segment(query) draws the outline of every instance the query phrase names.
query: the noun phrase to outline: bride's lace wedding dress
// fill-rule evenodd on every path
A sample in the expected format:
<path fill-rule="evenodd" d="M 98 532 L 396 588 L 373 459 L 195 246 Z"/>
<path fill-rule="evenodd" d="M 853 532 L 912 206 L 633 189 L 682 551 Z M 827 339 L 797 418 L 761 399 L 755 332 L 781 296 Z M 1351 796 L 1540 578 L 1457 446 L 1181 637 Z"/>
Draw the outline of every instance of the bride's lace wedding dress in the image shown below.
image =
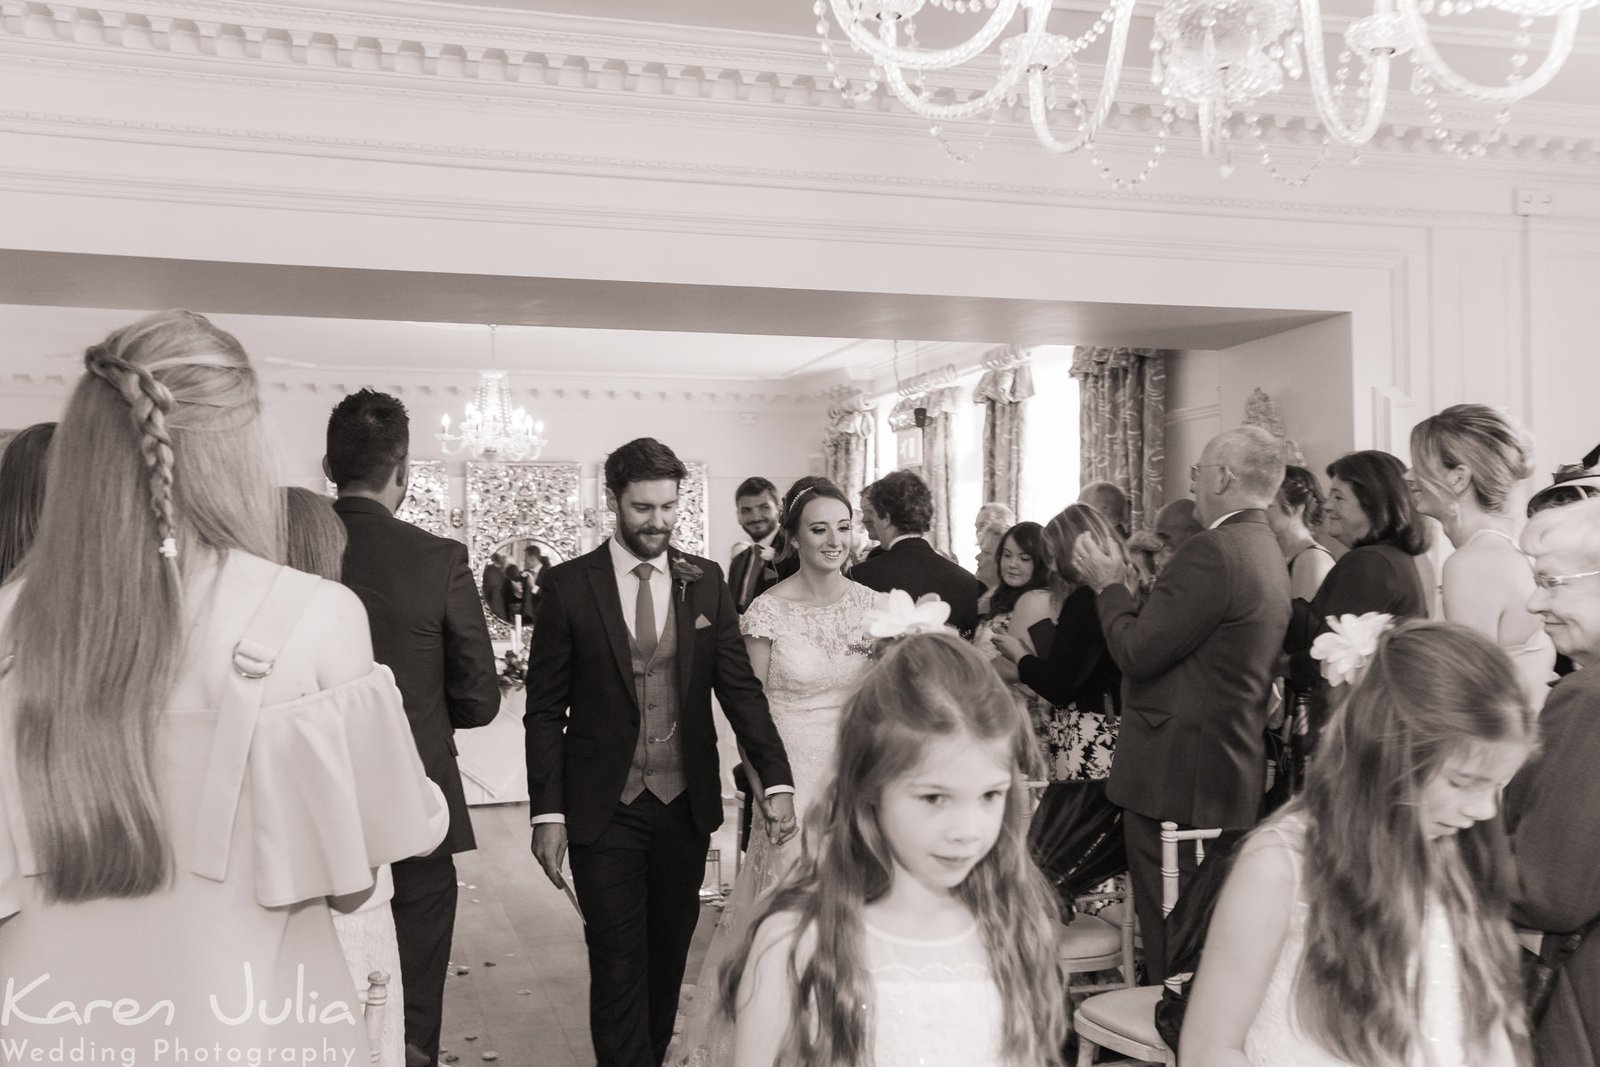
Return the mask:
<path fill-rule="evenodd" d="M 868 662 L 867 611 L 885 605 L 887 596 L 852 582 L 838 601 L 824 607 L 803 605 L 766 593 L 755 600 L 740 621 L 745 636 L 770 639 L 772 646 L 765 689 L 773 718 L 786 749 L 794 779 L 796 809 L 803 827 L 806 809 L 821 799 L 829 786 L 840 708 Z M 759 900 L 800 852 L 798 836 L 779 848 L 772 844 L 759 813 L 753 826 L 745 857 L 709 948 L 692 1000 L 686 1001 L 684 1030 L 668 1055 L 667 1064 L 689 1064 L 693 1067 L 724 1067 L 732 1063 L 733 1027 L 719 1009 L 717 987 L 721 964 L 740 942 Z"/>

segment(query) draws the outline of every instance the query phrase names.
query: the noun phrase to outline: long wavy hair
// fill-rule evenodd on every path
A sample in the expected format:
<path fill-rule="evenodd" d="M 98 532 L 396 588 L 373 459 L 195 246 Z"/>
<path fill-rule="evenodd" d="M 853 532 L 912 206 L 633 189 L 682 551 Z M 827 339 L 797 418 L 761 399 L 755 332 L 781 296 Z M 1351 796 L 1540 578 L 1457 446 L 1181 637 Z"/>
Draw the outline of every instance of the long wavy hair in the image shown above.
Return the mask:
<path fill-rule="evenodd" d="M 1351 687 L 1325 729 L 1299 805 L 1308 818 L 1305 854 L 1306 943 L 1295 995 L 1299 1015 L 1309 1035 L 1338 1056 L 1363 1067 L 1410 1062 L 1412 1051 L 1427 1040 L 1419 1030 L 1427 976 L 1421 973 L 1424 911 L 1430 905 L 1444 909 L 1455 940 L 1470 1064 L 1483 1064 L 1496 1032 L 1503 1027 L 1526 1058 L 1527 1035 L 1522 1006 L 1518 954 L 1509 920 L 1508 887 L 1516 882 L 1507 867 L 1500 823 L 1492 818 L 1445 837 L 1428 838 L 1419 813 L 1424 789 L 1450 760 L 1489 745 L 1512 744 L 1534 751 L 1537 724 L 1510 662 L 1494 643 L 1462 625 L 1419 621 L 1401 625 L 1383 636 L 1363 676 Z"/>
<path fill-rule="evenodd" d="M 14 437 L 0 455 L 0 584 L 4 583 L 16 570 L 34 541 L 45 493 L 48 452 L 56 424 L 48 422 L 29 426 Z"/>
<path fill-rule="evenodd" d="M 776 1062 L 779 1067 L 865 1067 L 871 1060 L 871 1022 L 860 1006 L 873 1000 L 863 947 L 863 909 L 889 892 L 895 866 L 879 818 L 879 802 L 890 784 L 916 770 L 934 739 L 958 737 L 1003 744 L 1011 755 L 1013 778 L 997 843 L 954 892 L 975 916 L 1002 1004 L 1007 1005 L 1002 1044 L 1008 1063 L 1058 1065 L 1067 1027 L 1066 997 L 1055 948 L 1059 902 L 1034 864 L 1026 844 L 1024 811 L 1028 802 L 1020 771 L 1036 759 L 1036 744 L 1027 718 L 982 656 L 952 633 L 924 633 L 894 641 L 845 702 L 835 752 L 835 786 L 811 808 L 801 856 L 766 899 L 718 976 L 722 1010 L 735 1017 L 739 988 L 758 928 L 771 916 L 789 912 L 798 918 L 787 964 L 793 993 L 791 1019 Z M 803 960 L 797 946 L 814 935 L 814 949 Z"/>
<path fill-rule="evenodd" d="M 1139 574 L 1127 549 L 1126 542 L 1109 519 L 1095 507 L 1079 503 L 1069 506 L 1059 513 L 1044 527 L 1043 540 L 1052 564 L 1051 605 L 1057 612 L 1067 597 L 1082 584 L 1083 580 L 1073 561 L 1074 547 L 1079 536 L 1086 534 L 1122 564 L 1123 584 L 1131 590 L 1139 587 Z"/>
<path fill-rule="evenodd" d="M 1001 578 L 998 586 L 990 598 L 990 615 L 999 615 L 1013 611 L 1022 594 L 1032 590 L 1048 588 L 1053 568 L 1045 544 L 1043 528 L 1037 523 L 1026 521 L 1013 525 L 1003 533 L 995 546 L 994 555 L 997 571 L 1007 544 L 1012 545 L 1015 550 L 1029 556 L 1034 564 L 1030 579 L 1021 586 L 1010 586 Z"/>
<path fill-rule="evenodd" d="M 200 558 L 235 549 L 277 560 L 281 541 L 281 509 L 261 426 L 258 380 L 240 343 L 196 313 L 169 310 L 115 331 L 85 353 L 87 372 L 74 389 L 53 441 L 39 531 L 4 639 L 15 652 L 15 750 L 23 809 L 50 899 L 68 901 L 149 895 L 169 882 L 172 859 L 161 807 L 155 740 L 161 709 L 171 690 L 184 642 L 183 571 Z"/>

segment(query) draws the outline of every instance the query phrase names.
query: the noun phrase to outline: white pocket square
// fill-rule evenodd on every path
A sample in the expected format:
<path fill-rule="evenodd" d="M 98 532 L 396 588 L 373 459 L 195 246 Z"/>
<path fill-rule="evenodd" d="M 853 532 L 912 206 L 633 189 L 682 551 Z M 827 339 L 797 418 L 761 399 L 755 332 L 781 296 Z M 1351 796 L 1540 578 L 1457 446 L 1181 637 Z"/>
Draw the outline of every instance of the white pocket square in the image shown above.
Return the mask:
<path fill-rule="evenodd" d="M 703 615 L 698 615 L 694 624 L 696 630 L 708 628 L 713 624 Z"/>

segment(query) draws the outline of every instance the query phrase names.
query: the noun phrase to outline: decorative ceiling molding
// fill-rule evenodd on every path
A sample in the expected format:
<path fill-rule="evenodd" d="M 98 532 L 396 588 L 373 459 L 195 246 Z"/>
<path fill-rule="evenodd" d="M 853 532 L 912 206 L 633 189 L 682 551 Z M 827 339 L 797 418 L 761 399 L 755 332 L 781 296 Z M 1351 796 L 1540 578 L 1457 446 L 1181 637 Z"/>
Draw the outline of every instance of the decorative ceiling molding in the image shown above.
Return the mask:
<path fill-rule="evenodd" d="M 1505 212 L 1467 212 L 1289 200 L 1269 200 L 977 182 L 883 174 L 860 174 L 676 161 L 642 162 L 635 158 L 475 148 L 88 117 L 0 109 L 0 130 L 88 136 L 200 147 L 251 146 L 345 158 L 426 160 L 604 177 L 637 178 L 643 168 L 654 181 L 714 182 L 792 190 L 866 192 L 1060 206 L 1151 208 L 1232 217 L 1319 219 L 1361 223 L 1464 224 L 1489 228 L 1520 229 L 1524 221 Z M 1081 238 L 1069 233 L 1047 233 L 1036 227 L 1009 233 L 1000 229 L 962 230 L 895 224 L 872 225 L 858 220 L 788 219 L 765 215 L 693 215 L 643 208 L 603 209 L 519 201 L 427 197 L 237 181 L 139 177 L 0 166 L 0 190 L 299 211 L 341 212 L 410 218 L 703 233 L 740 237 L 789 237 L 801 239 L 1053 251 Z M 1262 252 L 1280 262 L 1323 262 L 1323 255 L 1303 256 L 1295 249 L 1264 244 Z M 1120 240 L 1097 236 L 1082 242 L 1093 251 L 1111 253 L 1127 248 Z M 1562 225 L 1600 226 L 1600 220 L 1564 217 Z M 1165 248 L 1165 241 L 1133 243 Z"/>
<path fill-rule="evenodd" d="M 10 49 L 44 49 L 113 64 L 163 63 L 163 75 L 182 70 L 271 72 L 279 79 L 308 76 L 322 92 L 330 82 L 367 88 L 408 88 L 420 81 L 447 84 L 459 107 L 479 107 L 484 97 L 522 107 L 541 95 L 597 95 L 616 104 L 662 102 L 725 122 L 727 113 L 765 123 L 785 109 L 803 109 L 807 123 L 829 126 L 868 124 L 887 133 L 909 133 L 922 128 L 885 95 L 859 106 L 848 104 L 829 86 L 825 67 L 812 41 L 771 35 L 728 35 L 730 40 L 769 44 L 763 49 L 716 47 L 691 39 L 696 30 L 590 20 L 588 25 L 627 26 L 641 36 L 571 31 L 580 20 L 511 15 L 495 24 L 218 0 L 170 0 L 166 3 L 74 4 L 0 0 L 0 45 Z M 1516 126 L 1487 153 L 1493 159 L 1529 165 L 1589 164 L 1600 158 L 1599 108 L 1530 104 L 1519 108 Z M 1300 84 L 1262 109 L 1264 141 L 1276 147 L 1316 147 L 1322 134 L 1308 90 Z M 1399 105 L 1369 155 L 1424 154 L 1460 166 L 1437 142 L 1421 104 Z M 1148 86 L 1113 111 L 1107 143 L 1119 136 L 1143 144 L 1160 125 L 1160 94 Z M 1007 136 L 1026 137 L 1018 110 L 1001 122 Z M 480 92 L 461 93 L 462 85 L 482 86 Z"/>

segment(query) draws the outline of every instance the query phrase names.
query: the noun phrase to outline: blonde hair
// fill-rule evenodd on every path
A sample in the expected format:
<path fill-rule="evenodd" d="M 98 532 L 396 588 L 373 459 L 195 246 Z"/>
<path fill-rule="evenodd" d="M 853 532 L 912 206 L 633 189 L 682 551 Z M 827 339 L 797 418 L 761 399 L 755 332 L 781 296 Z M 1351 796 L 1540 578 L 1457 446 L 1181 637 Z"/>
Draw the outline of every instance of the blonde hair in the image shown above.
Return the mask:
<path fill-rule="evenodd" d="M 1526 1039 L 1517 948 L 1510 925 L 1507 887 L 1514 884 L 1499 820 L 1490 819 L 1454 834 L 1430 839 L 1421 820 L 1421 794 L 1451 759 L 1482 745 L 1514 744 L 1531 754 L 1536 745 L 1536 721 L 1509 659 L 1496 644 L 1465 626 L 1439 622 L 1411 622 L 1383 635 L 1369 665 L 1331 717 L 1309 771 L 1306 790 L 1287 811 L 1302 809 L 1307 817 L 1304 886 L 1309 907 L 1296 1002 L 1305 1031 L 1339 1058 L 1364 1067 L 1410 1062 L 1413 1050 L 1426 1045 L 1420 1022 L 1427 977 L 1418 961 L 1427 907 L 1442 907 L 1452 930 L 1460 981 L 1468 1064 L 1487 1064 L 1495 1033 L 1502 1028 L 1525 1053 Z"/>
<path fill-rule="evenodd" d="M 284 489 L 286 533 L 284 560 L 287 566 L 336 582 L 341 580 L 343 558 L 348 542 L 348 534 L 329 498 L 302 487 L 294 486 Z"/>
<path fill-rule="evenodd" d="M 1412 468 L 1416 478 L 1442 500 L 1452 500 L 1456 495 L 1443 478 L 1453 467 L 1464 466 L 1470 471 L 1472 493 L 1483 510 L 1493 513 L 1505 512 L 1514 485 L 1532 475 L 1532 446 L 1522 432 L 1504 415 L 1482 404 L 1457 404 L 1416 424 L 1411 433 Z"/>
<path fill-rule="evenodd" d="M 893 782 L 917 769 L 931 741 L 955 737 L 1004 744 L 1014 772 L 998 841 L 954 892 L 975 916 L 1005 1013 L 1002 1042 L 1006 1062 L 1054 1067 L 1068 1029 L 1065 990 L 1055 947 L 1059 902 L 1032 860 L 1026 843 L 1022 770 L 1037 763 L 1037 747 L 1029 720 L 982 656 L 952 633 L 924 633 L 895 641 L 844 704 L 834 758 L 835 786 L 810 809 L 803 854 L 767 897 L 719 975 L 720 1004 L 730 1018 L 735 1014 L 739 988 L 757 931 L 765 920 L 782 912 L 798 915 L 788 966 L 793 995 L 791 1019 L 775 1064 L 779 1067 L 863 1067 L 871 1061 L 870 1022 L 860 1006 L 873 1003 L 861 945 L 863 908 L 889 892 L 894 861 L 877 815 L 883 791 Z M 802 966 L 798 947 L 810 932 L 816 946 Z"/>
<path fill-rule="evenodd" d="M 1074 503 L 1059 513 L 1044 527 L 1044 543 L 1051 556 L 1052 569 L 1051 602 L 1057 610 L 1068 595 L 1084 581 L 1073 561 L 1073 550 L 1079 536 L 1086 534 L 1122 564 L 1123 574 L 1122 583 L 1131 590 L 1139 586 L 1139 574 L 1124 540 L 1103 512 L 1091 505 Z"/>
<path fill-rule="evenodd" d="M 240 550 L 277 560 L 281 512 L 263 441 L 257 378 L 239 342 L 194 312 L 168 310 L 119 329 L 85 353 L 87 372 L 74 389 L 53 440 L 38 538 L 7 629 L 15 655 L 15 752 L 24 813 L 50 899 L 65 901 L 150 895 L 170 878 L 171 848 L 162 816 L 155 741 L 161 708 L 170 693 L 183 644 L 182 572 L 201 550 Z M 170 537 L 177 555 L 160 551 Z"/>

